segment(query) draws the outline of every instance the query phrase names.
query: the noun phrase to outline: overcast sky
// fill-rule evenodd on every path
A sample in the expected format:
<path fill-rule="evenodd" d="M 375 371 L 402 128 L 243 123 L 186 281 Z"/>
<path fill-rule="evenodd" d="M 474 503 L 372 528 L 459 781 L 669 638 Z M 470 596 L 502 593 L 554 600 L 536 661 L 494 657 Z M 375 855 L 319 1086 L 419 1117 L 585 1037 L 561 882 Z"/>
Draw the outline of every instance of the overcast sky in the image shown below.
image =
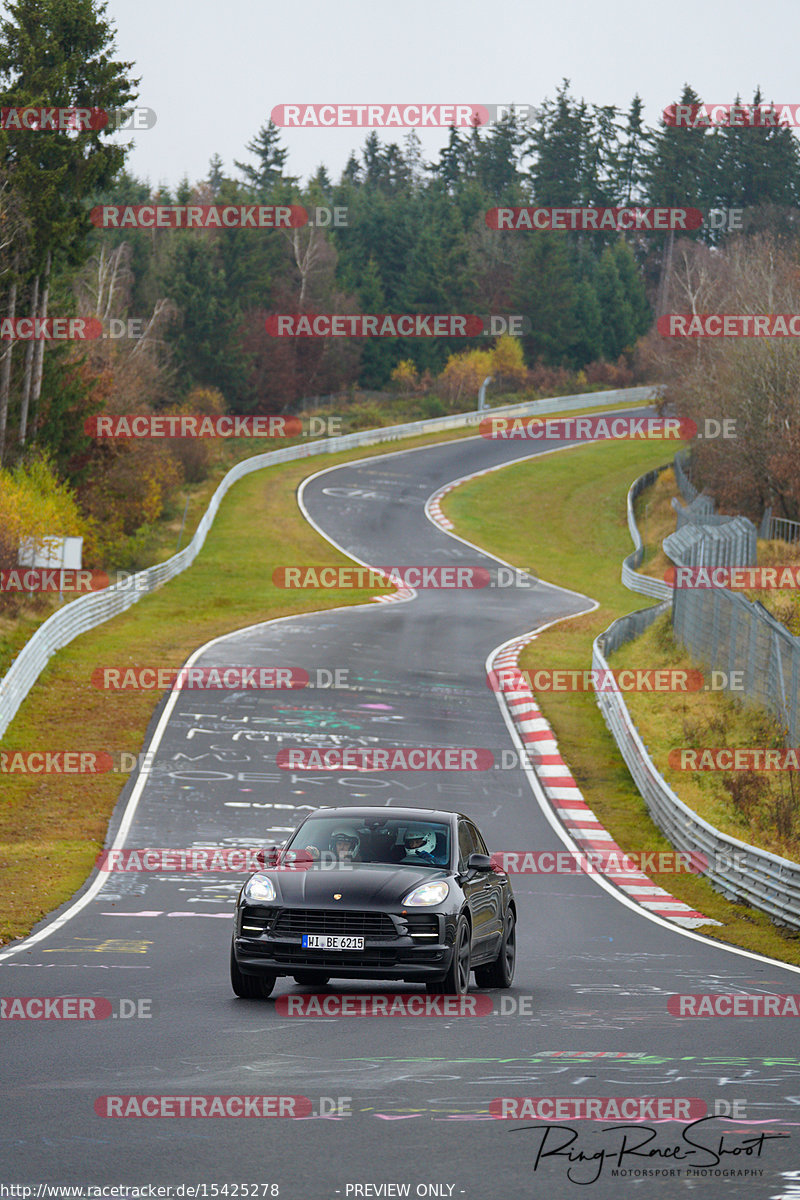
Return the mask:
<path fill-rule="evenodd" d="M 157 111 L 157 126 L 138 133 L 128 166 L 135 175 L 174 186 L 185 173 L 192 182 L 207 176 L 210 156 L 218 151 L 228 174 L 275 105 L 285 103 L 538 103 L 568 77 L 574 94 L 592 103 L 627 107 L 636 91 L 643 97 L 647 124 L 652 124 L 688 81 L 707 102 L 733 101 L 738 91 L 748 100 L 760 83 L 766 98 L 783 103 L 800 103 L 798 56 L 800 0 L 716 0 L 712 3 L 684 0 L 648 4 L 638 0 L 399 0 L 292 0 L 109 0 L 108 14 L 116 24 L 118 57 L 134 61 L 141 79 L 139 103 Z M 336 180 L 352 149 L 360 150 L 369 130 L 285 130 L 289 173 L 305 179 L 323 162 Z M 447 129 L 423 134 L 424 157 L 431 159 L 447 138 Z M 402 131 L 378 133 L 382 141 L 403 141 Z"/>

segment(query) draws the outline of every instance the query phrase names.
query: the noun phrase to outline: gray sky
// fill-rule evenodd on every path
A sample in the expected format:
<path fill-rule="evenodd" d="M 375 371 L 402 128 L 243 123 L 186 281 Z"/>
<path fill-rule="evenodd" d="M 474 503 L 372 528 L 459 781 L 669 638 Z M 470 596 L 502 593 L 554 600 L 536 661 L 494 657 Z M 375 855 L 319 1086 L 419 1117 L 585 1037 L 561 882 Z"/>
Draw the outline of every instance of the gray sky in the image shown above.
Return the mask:
<path fill-rule="evenodd" d="M 733 101 L 738 91 L 746 101 L 760 83 L 768 100 L 800 104 L 797 50 L 800 21 L 799 0 L 772 0 L 768 5 L 746 0 L 672 0 L 658 5 L 635 0 L 456 0 L 400 0 L 302 0 L 298 3 L 252 0 L 109 0 L 108 13 L 116 25 L 119 57 L 134 60 L 140 83 L 140 103 L 157 111 L 156 127 L 138 133 L 128 166 L 137 176 L 174 185 L 185 172 L 192 182 L 207 175 L 209 158 L 217 151 L 232 174 L 234 158 L 247 159 L 245 146 L 278 103 L 537 103 L 554 94 L 563 77 L 570 78 L 572 93 L 590 102 L 627 107 L 635 92 L 642 96 L 649 125 L 688 81 L 709 102 Z M 285 130 L 289 173 L 306 179 L 322 162 L 336 180 L 352 149 L 360 150 L 369 130 Z M 447 140 L 447 130 L 422 133 L 423 152 L 429 160 Z M 402 141 L 405 131 L 378 131 L 382 141 Z"/>

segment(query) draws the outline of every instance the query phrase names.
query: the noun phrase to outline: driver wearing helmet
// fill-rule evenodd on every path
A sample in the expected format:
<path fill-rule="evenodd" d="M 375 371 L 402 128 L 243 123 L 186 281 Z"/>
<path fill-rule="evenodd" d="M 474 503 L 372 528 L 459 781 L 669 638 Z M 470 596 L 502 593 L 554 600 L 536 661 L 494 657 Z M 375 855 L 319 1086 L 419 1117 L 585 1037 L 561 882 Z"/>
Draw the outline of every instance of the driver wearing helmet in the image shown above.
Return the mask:
<path fill-rule="evenodd" d="M 335 828 L 329 839 L 329 846 L 337 861 L 357 861 L 360 844 L 360 838 L 354 827 L 341 825 Z"/>
<path fill-rule="evenodd" d="M 439 865 L 433 855 L 437 839 L 434 831 L 423 826 L 409 826 L 406 830 L 403 840 L 406 855 L 403 861 L 407 863 L 422 863 L 434 865 Z"/>

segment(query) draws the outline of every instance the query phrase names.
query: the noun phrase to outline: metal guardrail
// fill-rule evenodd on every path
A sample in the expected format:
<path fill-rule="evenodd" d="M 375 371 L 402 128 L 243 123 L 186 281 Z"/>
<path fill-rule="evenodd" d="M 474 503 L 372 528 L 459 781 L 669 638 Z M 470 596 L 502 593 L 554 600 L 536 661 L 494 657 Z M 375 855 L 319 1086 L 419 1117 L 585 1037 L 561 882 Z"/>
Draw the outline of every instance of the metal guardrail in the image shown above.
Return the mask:
<path fill-rule="evenodd" d="M 53 654 L 77 637 L 121 613 L 190 566 L 199 553 L 223 498 L 232 485 L 252 472 L 269 466 L 302 458 L 397 440 L 414 435 L 478 424 L 488 414 L 475 411 L 402 424 L 381 429 L 366 430 L 306 443 L 254 456 L 231 468 L 220 482 L 189 544 L 169 559 L 134 575 L 124 582 L 69 602 L 48 618 L 30 638 L 0 682 L 0 738 L 6 730 Z M 651 386 L 556 397 L 490 409 L 491 415 L 531 415 L 621 403 L 643 402 L 654 394 Z"/>
<path fill-rule="evenodd" d="M 708 862 L 704 873 L 714 887 L 728 899 L 745 903 L 766 912 L 778 924 L 800 929 L 800 865 L 727 835 L 710 825 L 684 804 L 659 773 L 639 735 L 622 695 L 608 673 L 609 686 L 595 693 L 598 706 L 654 822 L 677 849 L 706 855 Z M 606 657 L 625 642 L 638 635 L 670 607 L 666 600 L 657 606 L 626 615 L 613 622 L 593 643 L 592 669 L 610 672 Z M 632 513 L 632 498 L 647 485 L 641 481 L 655 474 L 651 472 L 634 482 L 628 494 L 628 523 L 637 550 L 641 540 Z"/>
<path fill-rule="evenodd" d="M 767 509 L 762 519 L 760 535 L 764 540 L 781 540 L 791 543 L 800 541 L 800 522 L 785 518 L 773 517 L 771 513 L 771 509 Z"/>
<path fill-rule="evenodd" d="M 690 464 L 690 457 L 688 451 L 684 450 L 676 452 L 673 462 L 673 466 L 677 485 L 684 499 L 689 503 L 693 502 L 700 494 L 689 478 L 688 471 Z"/>
<path fill-rule="evenodd" d="M 672 506 L 676 514 L 676 527 L 679 531 L 685 524 L 721 524 L 733 518 L 715 514 L 715 503 L 713 498 L 704 494 L 700 494 L 692 501 L 684 507 L 675 496 L 672 501 Z"/>

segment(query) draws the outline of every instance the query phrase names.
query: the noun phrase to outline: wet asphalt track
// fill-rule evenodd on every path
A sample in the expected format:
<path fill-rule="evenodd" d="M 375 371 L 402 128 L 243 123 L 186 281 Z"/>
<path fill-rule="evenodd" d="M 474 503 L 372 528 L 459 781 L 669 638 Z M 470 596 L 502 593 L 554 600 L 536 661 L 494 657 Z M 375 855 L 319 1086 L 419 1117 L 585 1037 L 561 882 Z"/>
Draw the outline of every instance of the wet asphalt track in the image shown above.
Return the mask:
<path fill-rule="evenodd" d="M 665 1002 L 672 992 L 800 992 L 798 972 L 719 948 L 635 913 L 585 876 L 516 876 L 513 883 L 520 913 L 517 976 L 509 996 L 520 1011 L 459 1019 L 280 1019 L 272 1001 L 237 1001 L 226 977 L 231 908 L 242 876 L 115 873 L 61 924 L 41 923 L 46 936 L 0 954 L 1 996 L 99 996 L 149 1002 L 152 1017 L 91 1021 L 3 1021 L 0 1180 L 21 1184 L 277 1184 L 284 1200 L 404 1194 L 377 1190 L 381 1184 L 409 1185 L 409 1194 L 486 1199 L 580 1195 L 564 1155 L 535 1160 L 544 1135 L 540 1124 L 489 1119 L 487 1105 L 497 1096 L 674 1096 L 745 1105 L 746 1123 L 716 1119 L 695 1136 L 726 1151 L 719 1163 L 690 1156 L 681 1166 L 764 1174 L 651 1177 L 611 1174 L 620 1164 L 607 1158 L 590 1196 L 778 1197 L 800 1195 L 788 1174 L 799 1169 L 800 1057 L 792 1019 L 674 1019 Z M 520 770 L 344 776 L 278 770 L 278 749 L 298 744 L 480 746 L 498 752 L 515 747 L 497 700 L 485 684 L 485 658 L 500 644 L 538 625 L 592 607 L 585 597 L 540 584 L 530 589 L 419 590 L 416 599 L 293 618 L 237 632 L 201 651 L 199 665 L 289 666 L 347 672 L 348 688 L 280 692 L 182 692 L 160 707 L 147 734 L 158 746 L 131 819 L 128 784 L 115 813 L 110 834 L 127 822 L 127 847 L 258 846 L 282 840 L 309 807 L 352 802 L 460 809 L 477 821 L 492 849 L 563 849 Z M 478 437 L 325 470 L 304 486 L 302 500 L 310 518 L 325 534 L 361 561 L 385 565 L 497 565 L 435 527 L 423 515 L 427 496 L 456 477 L 536 452 L 534 442 L 487 442 Z M 317 1115 L 299 1120 L 109 1119 L 95 1114 L 100 1095 L 261 1094 L 308 1095 Z M 626 1157 L 625 1171 L 672 1170 L 681 1125 L 654 1125 L 659 1158 Z M 580 1122 L 573 1151 L 619 1150 L 623 1135 L 595 1122 Z M 333 980 L 329 991 L 414 991 L 415 985 L 350 984 Z M 599 1170 L 597 1161 L 572 1166 L 575 1181 L 591 1181 Z M 744 1140 L 762 1132 L 790 1135 L 749 1149 Z M 340 1099 L 352 1115 L 320 1117 Z M 306 990 L 280 979 L 273 996 Z"/>

